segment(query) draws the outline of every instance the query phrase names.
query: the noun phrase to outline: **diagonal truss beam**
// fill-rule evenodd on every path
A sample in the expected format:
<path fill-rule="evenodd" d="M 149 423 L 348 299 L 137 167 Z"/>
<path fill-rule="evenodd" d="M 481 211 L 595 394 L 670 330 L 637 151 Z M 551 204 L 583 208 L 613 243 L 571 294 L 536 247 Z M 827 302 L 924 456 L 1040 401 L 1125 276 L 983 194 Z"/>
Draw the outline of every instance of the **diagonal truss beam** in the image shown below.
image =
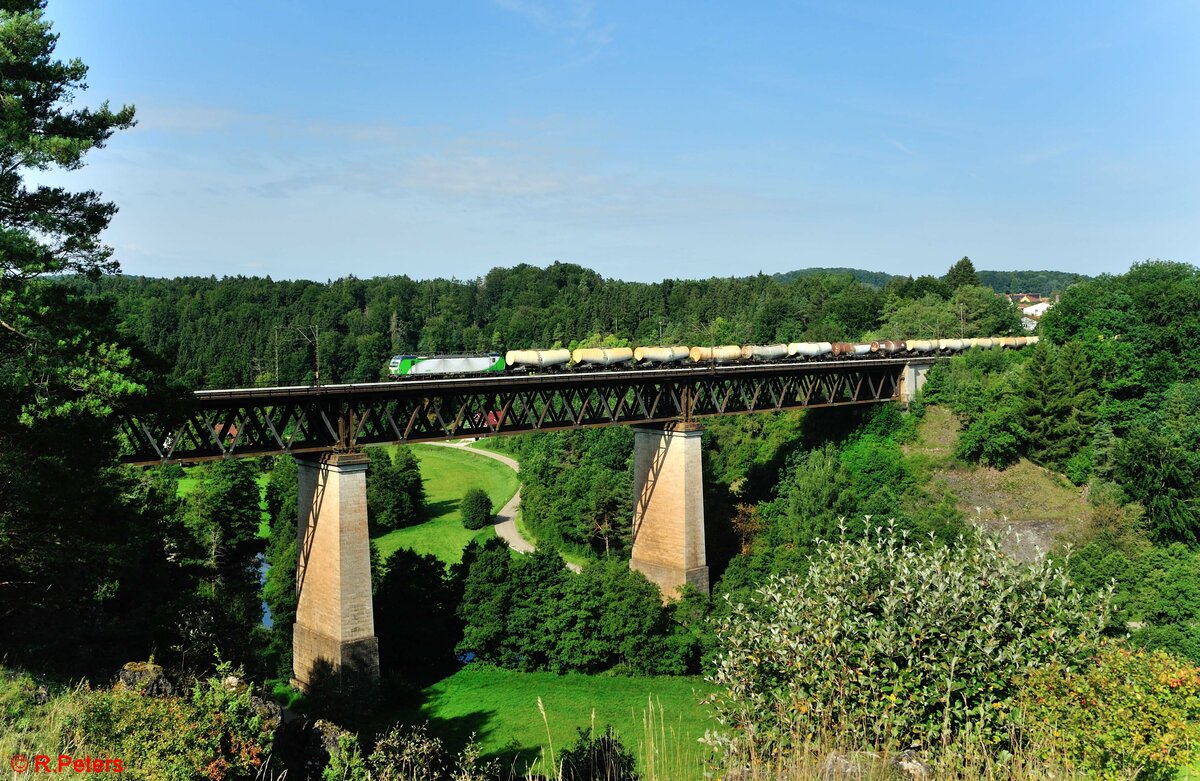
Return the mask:
<path fill-rule="evenodd" d="M 123 461 L 140 466 L 288 453 L 296 454 L 349 449 L 372 444 L 431 441 L 601 426 L 677 422 L 712 416 L 876 403 L 897 399 L 903 362 L 878 362 L 871 365 L 816 365 L 801 371 L 794 366 L 752 373 L 705 371 L 642 378 L 635 371 L 612 376 L 599 371 L 582 382 L 578 375 L 556 380 L 557 375 L 494 384 L 483 378 L 442 390 L 404 382 L 380 383 L 369 393 L 321 389 L 257 389 L 199 394 L 168 410 L 127 410 L 119 422 L 125 441 Z M 367 386 L 338 386 L 352 390 Z"/>

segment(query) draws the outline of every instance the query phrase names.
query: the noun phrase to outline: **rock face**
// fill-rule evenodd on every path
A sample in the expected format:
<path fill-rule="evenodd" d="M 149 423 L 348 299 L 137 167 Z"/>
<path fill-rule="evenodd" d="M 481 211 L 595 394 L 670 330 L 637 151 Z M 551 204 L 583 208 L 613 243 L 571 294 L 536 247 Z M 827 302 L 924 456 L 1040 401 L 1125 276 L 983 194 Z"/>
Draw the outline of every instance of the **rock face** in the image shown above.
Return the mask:
<path fill-rule="evenodd" d="M 283 722 L 283 712 L 279 704 L 271 700 L 255 695 L 251 695 L 250 702 L 254 710 L 263 720 L 264 726 L 273 734 L 277 734 Z"/>
<path fill-rule="evenodd" d="M 129 662 L 122 667 L 118 674 L 118 683 L 114 688 L 132 690 L 148 696 L 161 697 L 172 696 L 175 692 L 174 687 L 166 677 L 162 667 L 151 662 Z"/>

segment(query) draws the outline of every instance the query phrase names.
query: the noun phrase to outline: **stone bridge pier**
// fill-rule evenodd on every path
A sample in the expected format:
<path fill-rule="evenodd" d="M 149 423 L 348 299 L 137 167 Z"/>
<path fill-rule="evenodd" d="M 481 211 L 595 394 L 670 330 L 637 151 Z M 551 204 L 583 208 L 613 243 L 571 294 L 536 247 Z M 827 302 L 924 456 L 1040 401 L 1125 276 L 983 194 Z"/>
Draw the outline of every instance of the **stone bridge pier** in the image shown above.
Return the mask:
<path fill-rule="evenodd" d="M 701 450 L 702 428 L 698 423 L 684 423 L 648 426 L 635 426 L 633 544 L 630 565 L 660 587 L 664 600 L 677 597 L 682 584 L 691 584 L 705 593 L 709 592 L 709 573 L 706 561 Z"/>
<path fill-rule="evenodd" d="M 924 385 L 929 371 L 933 364 L 929 362 L 925 363 L 910 361 L 904 365 L 903 372 L 900 377 L 897 395 L 900 402 L 906 405 L 910 404 Z"/>
<path fill-rule="evenodd" d="M 374 630 L 366 490 L 367 456 L 359 451 L 297 458 L 298 469 L 297 582 L 298 601 L 293 634 L 293 685 L 303 691 L 330 678 L 339 685 L 373 684 L 379 677 L 378 643 Z"/>

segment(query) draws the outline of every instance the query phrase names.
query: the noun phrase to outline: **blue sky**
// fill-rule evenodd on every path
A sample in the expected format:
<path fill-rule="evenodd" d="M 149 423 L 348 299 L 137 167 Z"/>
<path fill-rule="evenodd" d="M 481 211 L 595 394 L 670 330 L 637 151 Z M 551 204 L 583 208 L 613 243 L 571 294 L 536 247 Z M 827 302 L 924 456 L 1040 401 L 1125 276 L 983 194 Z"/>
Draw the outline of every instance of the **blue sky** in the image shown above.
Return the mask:
<path fill-rule="evenodd" d="M 850 266 L 896 273 L 941 273 L 963 254 L 987 269 L 1053 268 L 1087 273 L 1118 272 L 1147 257 L 1200 262 L 1200 6 L 1193 2 L 803 3 L 450 1 L 425 3 L 255 0 L 191 3 L 154 0 L 49 0 L 62 58 L 79 56 L 92 68 L 82 102 L 134 103 L 140 124 L 90 156 L 87 168 L 53 180 L 98 189 L 121 207 L 106 236 L 129 274 L 259 275 L 314 279 L 392 274 L 473 278 L 500 264 L 576 262 L 608 276 L 634 280 L 770 273 L 811 266 Z"/>

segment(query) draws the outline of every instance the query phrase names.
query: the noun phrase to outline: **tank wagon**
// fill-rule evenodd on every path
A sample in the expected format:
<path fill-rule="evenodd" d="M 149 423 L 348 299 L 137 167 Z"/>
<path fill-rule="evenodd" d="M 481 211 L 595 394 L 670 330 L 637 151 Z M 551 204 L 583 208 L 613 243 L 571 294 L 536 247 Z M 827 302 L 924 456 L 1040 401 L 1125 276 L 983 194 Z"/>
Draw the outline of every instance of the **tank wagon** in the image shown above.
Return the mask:
<path fill-rule="evenodd" d="M 461 355 L 425 355 L 405 354 L 392 357 L 387 366 L 389 376 L 395 378 L 413 376 L 570 371 L 596 371 L 674 366 L 730 364 L 795 363 L 929 355 L 951 355 L 974 349 L 1017 349 L 1038 343 L 1038 336 L 1020 337 L 998 337 L 918 340 L 886 340 L 857 343 L 841 342 L 800 342 L 757 345 L 685 346 L 641 346 L 633 348 L 592 348 L 539 350 L 535 349 L 510 350 L 504 353 L 488 353 Z"/>

